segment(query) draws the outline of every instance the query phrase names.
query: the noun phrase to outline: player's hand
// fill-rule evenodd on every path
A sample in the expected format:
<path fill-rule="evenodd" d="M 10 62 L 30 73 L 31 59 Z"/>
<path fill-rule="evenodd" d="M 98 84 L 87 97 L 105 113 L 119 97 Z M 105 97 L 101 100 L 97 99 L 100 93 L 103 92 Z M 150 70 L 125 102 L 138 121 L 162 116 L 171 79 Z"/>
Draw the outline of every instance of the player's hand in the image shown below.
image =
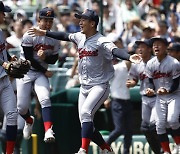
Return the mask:
<path fill-rule="evenodd" d="M 136 85 L 136 81 L 132 80 L 127 80 L 126 82 L 126 86 L 129 88 L 134 87 Z"/>
<path fill-rule="evenodd" d="M 53 76 L 53 72 L 49 71 L 46 71 L 45 74 L 45 76 L 49 78 Z"/>
<path fill-rule="evenodd" d="M 145 94 L 150 97 L 154 95 L 155 95 L 155 91 L 153 89 L 149 88 L 148 87 L 145 91 Z"/>
<path fill-rule="evenodd" d="M 107 99 L 104 103 L 105 108 L 110 108 L 110 99 Z"/>
<path fill-rule="evenodd" d="M 130 56 L 129 60 L 133 63 L 140 63 L 142 59 L 140 55 L 136 54 L 134 54 Z"/>
<path fill-rule="evenodd" d="M 45 52 L 41 46 L 40 50 L 38 50 L 37 54 L 41 60 L 45 60 L 46 57 Z"/>
<path fill-rule="evenodd" d="M 161 87 L 157 90 L 157 94 L 160 95 L 164 95 L 169 93 L 167 89 L 163 87 Z"/>
<path fill-rule="evenodd" d="M 10 62 L 11 61 L 15 61 L 18 60 L 18 59 L 16 55 L 12 55 L 11 58 Z"/>
<path fill-rule="evenodd" d="M 34 28 L 30 28 L 27 33 L 33 37 L 36 36 L 45 36 L 46 34 L 46 30 L 43 30 L 36 27 L 32 27 Z"/>

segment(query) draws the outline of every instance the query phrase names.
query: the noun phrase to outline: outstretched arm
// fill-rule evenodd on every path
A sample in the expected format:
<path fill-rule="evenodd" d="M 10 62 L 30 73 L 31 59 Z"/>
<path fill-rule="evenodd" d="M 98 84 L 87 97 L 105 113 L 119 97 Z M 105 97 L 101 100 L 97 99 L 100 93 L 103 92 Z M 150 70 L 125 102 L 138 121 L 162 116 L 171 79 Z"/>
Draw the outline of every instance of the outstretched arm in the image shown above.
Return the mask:
<path fill-rule="evenodd" d="M 140 63 L 141 59 L 141 58 L 138 54 L 134 54 L 132 55 L 128 54 L 126 50 L 118 48 L 114 48 L 112 51 L 113 55 L 119 58 L 124 60 L 128 60 L 132 62 L 133 63 Z"/>
<path fill-rule="evenodd" d="M 53 32 L 45 30 L 40 29 L 35 27 L 32 28 L 31 27 L 28 31 L 28 34 L 32 36 L 46 36 L 59 40 L 66 41 L 70 41 L 69 38 L 69 33 L 63 32 Z"/>

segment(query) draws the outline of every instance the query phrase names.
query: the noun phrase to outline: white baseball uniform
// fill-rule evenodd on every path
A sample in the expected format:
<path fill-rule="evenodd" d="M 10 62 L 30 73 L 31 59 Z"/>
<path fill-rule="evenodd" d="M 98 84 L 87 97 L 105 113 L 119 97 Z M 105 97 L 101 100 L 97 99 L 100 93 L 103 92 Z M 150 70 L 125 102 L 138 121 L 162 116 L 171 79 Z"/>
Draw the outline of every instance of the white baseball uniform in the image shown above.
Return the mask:
<path fill-rule="evenodd" d="M 94 115 L 97 110 L 107 98 L 109 94 L 109 80 L 113 77 L 114 71 L 112 63 L 112 59 L 113 57 L 112 53 L 112 49 L 117 48 L 115 45 L 102 35 L 100 33 L 96 33 L 96 34 L 86 39 L 86 36 L 80 32 L 72 34 L 69 35 L 69 39 L 77 45 L 77 48 L 79 56 L 78 70 L 79 74 L 79 78 L 81 86 L 80 90 L 79 99 L 79 115 L 81 124 L 84 122 L 92 122 L 93 120 Z"/>
<path fill-rule="evenodd" d="M 11 83 L 8 76 L 5 71 L 3 67 L 0 64 L 0 101 L 1 107 L 4 113 L 5 116 L 6 114 L 7 121 L 7 125 L 17 125 L 17 114 L 16 99 Z M 2 61 L 7 61 L 7 53 L 5 49 L 5 42 L 4 35 L 1 29 L 0 32 L 0 59 L 4 60 Z"/>
<path fill-rule="evenodd" d="M 156 126 L 157 132 L 158 134 L 162 134 L 166 133 L 166 128 L 167 122 L 171 128 L 174 129 L 178 129 L 180 126 L 179 120 L 180 110 L 179 95 L 179 91 L 177 90 L 172 93 L 164 95 L 157 95 L 156 103 L 157 121 Z M 172 58 L 171 56 L 167 55 L 160 63 L 157 58 L 157 57 L 152 58 L 147 64 L 146 71 L 148 77 L 153 79 L 153 82 L 155 86 L 155 91 L 156 91 L 161 87 L 163 87 L 169 90 L 172 84 L 173 79 L 174 79 L 180 76 L 180 64 L 177 59 Z"/>
<path fill-rule="evenodd" d="M 26 114 L 28 110 L 31 100 L 31 94 L 32 88 L 33 86 L 36 93 L 42 108 L 51 106 L 50 97 L 50 90 L 49 81 L 48 79 L 43 72 L 40 71 L 35 69 L 36 68 L 31 67 L 30 71 L 21 79 L 17 79 L 17 104 L 19 113 L 22 115 Z M 33 37 L 25 33 L 23 37 L 22 46 L 27 47 L 33 47 L 33 55 L 34 59 L 38 61 L 40 65 L 47 69 L 48 65 L 45 61 L 41 60 L 37 54 L 38 50 L 42 49 L 40 48 L 42 47 L 45 52 L 46 56 L 58 54 L 59 46 L 59 41 L 45 36 L 39 36 Z M 21 53 L 20 58 L 24 59 L 24 52 L 22 49 Z"/>
<path fill-rule="evenodd" d="M 149 83 L 149 79 L 146 74 L 145 71 L 146 63 L 142 61 L 138 64 L 132 64 L 132 65 L 129 72 L 130 77 L 137 81 L 140 80 L 140 93 L 142 97 L 142 120 L 146 123 L 151 124 L 149 123 L 154 123 L 155 125 L 155 115 L 156 117 L 155 108 L 155 104 L 156 96 L 152 97 L 147 97 L 145 91 L 148 87 L 151 88 L 153 88 L 148 86 L 152 86 Z"/>

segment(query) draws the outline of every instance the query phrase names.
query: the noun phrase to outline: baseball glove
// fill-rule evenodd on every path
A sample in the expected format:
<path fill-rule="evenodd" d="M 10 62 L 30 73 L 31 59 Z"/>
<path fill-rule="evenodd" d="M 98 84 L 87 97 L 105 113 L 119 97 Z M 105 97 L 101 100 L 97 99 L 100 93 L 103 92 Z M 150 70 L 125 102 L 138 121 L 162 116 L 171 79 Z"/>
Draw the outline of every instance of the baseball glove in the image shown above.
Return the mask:
<path fill-rule="evenodd" d="M 24 77 L 24 73 L 25 75 L 29 70 L 31 66 L 31 64 L 29 60 L 20 60 L 22 59 L 14 61 L 8 62 L 8 63 L 5 68 L 6 72 L 10 77 L 17 78 L 22 78 Z"/>

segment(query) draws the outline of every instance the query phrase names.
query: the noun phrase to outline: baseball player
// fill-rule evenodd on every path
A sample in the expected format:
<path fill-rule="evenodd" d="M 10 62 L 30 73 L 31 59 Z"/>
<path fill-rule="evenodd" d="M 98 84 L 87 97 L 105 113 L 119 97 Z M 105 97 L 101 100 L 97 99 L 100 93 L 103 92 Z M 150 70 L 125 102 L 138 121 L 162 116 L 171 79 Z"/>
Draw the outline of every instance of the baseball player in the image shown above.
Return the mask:
<path fill-rule="evenodd" d="M 161 146 L 164 152 L 164 153 L 169 154 L 171 153 L 169 146 L 169 141 L 168 136 L 166 130 L 167 124 L 169 125 L 172 130 L 173 136 L 174 142 L 175 140 L 176 145 L 180 145 L 180 128 L 179 117 L 180 113 L 179 94 L 178 88 L 179 86 L 180 68 L 180 64 L 177 59 L 174 58 L 168 55 L 167 54 L 167 49 L 168 43 L 166 39 L 162 37 L 155 37 L 150 39 L 153 45 L 153 49 L 154 53 L 156 56 L 147 62 L 146 69 L 146 73 L 149 78 L 150 83 L 153 83 L 154 87 L 155 88 L 147 88 L 146 93 L 148 96 L 152 96 L 156 93 L 157 97 L 156 98 L 156 102 L 155 106 L 157 115 L 156 127 L 157 133 L 159 137 Z"/>
<path fill-rule="evenodd" d="M 98 109 L 104 102 L 108 98 L 109 92 L 109 80 L 113 77 L 114 71 L 112 63 L 113 54 L 123 59 L 129 60 L 133 62 L 138 62 L 142 59 L 137 55 L 133 55 L 131 56 L 126 52 L 122 49 L 117 48 L 114 44 L 96 30 L 99 20 L 99 18 L 95 11 L 87 9 L 81 14 L 75 14 L 76 18 L 80 19 L 80 23 L 81 32 L 70 34 L 63 32 L 50 32 L 45 30 L 41 30 L 34 28 L 29 31 L 29 34 L 34 35 L 34 34 L 39 35 L 44 35 L 55 38 L 61 40 L 74 42 L 77 46 L 78 54 L 79 58 L 78 65 L 79 80 L 81 85 L 80 89 L 78 105 L 79 116 L 81 124 L 82 130 L 82 144 L 78 154 L 87 154 L 89 145 L 91 140 L 97 144 L 102 150 L 102 154 L 112 154 L 114 153 L 110 147 L 103 139 L 100 133 L 94 127 L 93 121 L 94 115 Z"/>
<path fill-rule="evenodd" d="M 45 36 L 41 36 L 33 37 L 25 33 L 22 40 L 22 46 L 23 50 L 20 57 L 30 60 L 32 66 L 29 72 L 21 79 L 17 79 L 17 104 L 18 110 L 20 114 L 25 120 L 25 125 L 23 130 L 23 134 L 25 139 L 29 139 L 31 137 L 33 124 L 34 122 L 34 117 L 30 115 L 29 109 L 31 97 L 31 91 L 33 87 L 36 94 L 41 105 L 42 111 L 42 115 L 44 123 L 45 134 L 44 139 L 45 142 L 52 142 L 55 140 L 54 133 L 52 129 L 51 109 L 50 94 L 50 88 L 48 78 L 52 76 L 52 72 L 47 70 L 49 64 L 53 64 L 58 60 L 59 41 Z M 53 23 L 54 13 L 53 9 L 47 7 L 39 10 L 39 15 L 38 28 L 46 30 L 50 30 Z"/>
<path fill-rule="evenodd" d="M 168 54 L 173 57 L 177 59 L 179 62 L 180 60 L 180 43 L 176 42 L 172 43 L 170 43 L 168 47 Z M 177 154 L 179 152 L 180 154 L 180 145 L 176 145 L 172 152 L 172 154 Z M 179 86 L 178 90 L 180 93 L 180 83 Z M 172 132 L 171 135 L 173 136 Z M 172 131 L 171 129 L 170 131 Z M 180 97 L 180 94 L 179 95 Z M 180 98 L 179 99 L 180 101 Z"/>
<path fill-rule="evenodd" d="M 7 137 L 6 146 L 6 154 L 11 154 L 13 153 L 16 139 L 17 129 L 17 113 L 16 100 L 14 92 L 8 76 L 5 71 L 6 65 L 8 64 L 7 61 L 8 61 L 7 56 L 7 52 L 5 49 L 5 41 L 2 30 L 0 30 L 0 99 L 1 107 L 7 120 L 6 133 L 6 139 Z M 2 24 L 4 22 L 5 18 L 5 13 L 3 12 L 11 12 L 11 10 L 8 6 L 4 6 L 3 2 L 1 0 L 0 3 L 0 24 Z"/>
<path fill-rule="evenodd" d="M 148 80 L 149 80 L 146 74 L 145 73 L 145 68 L 147 63 L 152 57 L 152 50 L 151 45 L 149 40 L 139 40 L 134 43 L 136 43 L 138 47 L 137 50 L 138 54 L 140 54 L 142 58 L 142 61 L 138 64 L 133 64 L 129 72 L 129 77 L 130 75 L 131 80 L 127 80 L 127 83 L 126 83 L 128 87 L 134 87 L 138 82 L 140 79 L 140 92 L 142 100 L 142 115 L 141 130 L 146 137 L 147 140 L 152 150 L 155 154 L 160 154 L 160 145 L 156 131 L 155 126 L 155 115 L 156 117 L 155 109 L 155 105 L 156 95 L 152 95 L 151 97 L 148 97 L 145 92 L 148 86 L 149 88 Z"/>

